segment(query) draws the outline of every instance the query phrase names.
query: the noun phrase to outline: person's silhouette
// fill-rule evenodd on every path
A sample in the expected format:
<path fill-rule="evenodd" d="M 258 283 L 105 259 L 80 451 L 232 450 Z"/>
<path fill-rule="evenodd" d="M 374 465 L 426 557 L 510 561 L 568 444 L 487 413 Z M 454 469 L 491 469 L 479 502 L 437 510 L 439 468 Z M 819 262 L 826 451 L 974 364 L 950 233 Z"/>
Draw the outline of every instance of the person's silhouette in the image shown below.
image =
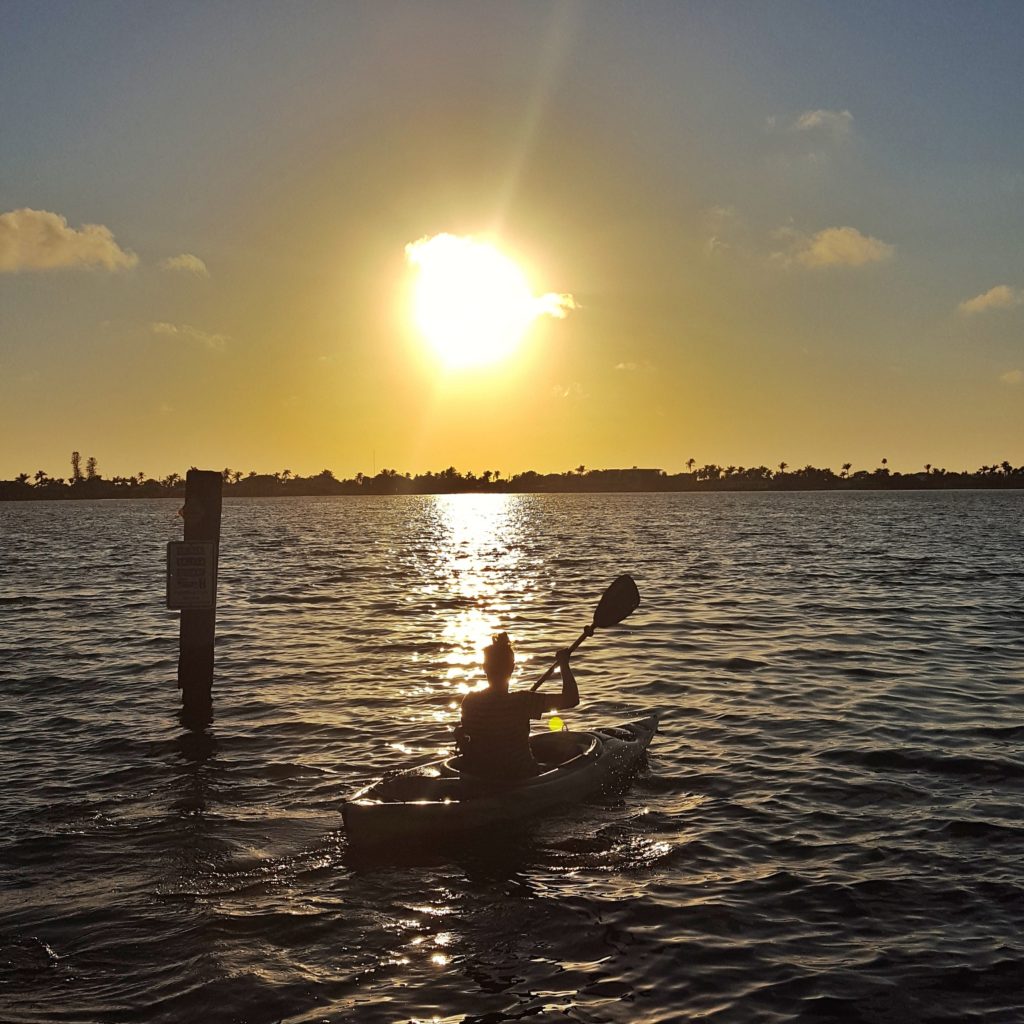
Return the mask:
<path fill-rule="evenodd" d="M 484 669 L 488 683 L 488 689 L 469 693 L 463 698 L 461 709 L 461 725 L 456 731 L 463 769 L 468 773 L 494 779 L 515 779 L 537 774 L 539 767 L 531 752 L 529 741 L 530 721 L 550 711 L 575 707 L 580 699 L 576 681 L 569 664 L 571 651 L 563 649 L 556 655 L 562 681 L 562 691 L 556 695 L 529 691 L 509 692 L 509 683 L 515 667 L 515 654 L 507 634 L 503 632 L 492 637 L 492 642 L 484 651 Z"/>

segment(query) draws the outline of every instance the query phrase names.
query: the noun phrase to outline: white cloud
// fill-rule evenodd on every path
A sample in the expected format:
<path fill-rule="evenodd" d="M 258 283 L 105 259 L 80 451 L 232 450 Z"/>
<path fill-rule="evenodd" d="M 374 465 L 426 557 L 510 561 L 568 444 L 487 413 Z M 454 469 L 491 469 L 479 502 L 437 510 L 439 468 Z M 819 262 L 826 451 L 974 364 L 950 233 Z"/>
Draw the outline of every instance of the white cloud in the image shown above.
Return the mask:
<path fill-rule="evenodd" d="M 733 248 L 738 244 L 744 229 L 742 218 L 737 209 L 729 205 L 716 205 L 706 210 L 703 217 L 705 230 L 708 235 L 704 251 L 710 256 L 721 254 Z"/>
<path fill-rule="evenodd" d="M 807 110 L 800 114 L 790 126 L 793 131 L 827 136 L 837 141 L 847 138 L 852 133 L 853 117 L 849 110 L 838 111 L 823 109 Z"/>
<path fill-rule="evenodd" d="M 535 303 L 536 315 L 546 315 L 560 319 L 564 319 L 570 311 L 578 309 L 579 305 L 570 293 L 547 293 L 540 296 L 535 297 Z"/>
<path fill-rule="evenodd" d="M 168 322 L 152 322 L 151 329 L 154 334 L 173 337 L 178 337 L 201 344 L 215 351 L 223 351 L 230 338 L 226 335 L 207 332 L 187 324 L 176 324 Z"/>
<path fill-rule="evenodd" d="M 553 397 L 563 399 L 584 397 L 585 393 L 581 384 L 577 382 L 573 382 L 568 384 L 556 384 L 552 386 L 551 392 Z"/>
<path fill-rule="evenodd" d="M 844 226 L 823 229 L 810 237 L 785 228 L 777 235 L 791 239 L 788 251 L 774 253 L 772 257 L 790 266 L 794 261 L 808 268 L 818 268 L 844 266 L 859 267 L 870 263 L 883 262 L 893 258 L 896 248 L 891 244 L 863 233 L 854 227 Z"/>
<path fill-rule="evenodd" d="M 1005 284 L 996 286 L 981 294 L 960 303 L 958 307 L 959 311 L 964 314 L 972 314 L 979 313 L 994 309 L 1007 309 L 1015 307 L 1024 303 L 1024 289 L 1015 289 Z"/>
<path fill-rule="evenodd" d="M 0 214 L 0 273 L 77 267 L 82 268 L 99 267 L 111 270 L 134 267 L 139 259 L 133 252 L 121 249 L 109 228 L 96 224 L 85 224 L 79 229 L 72 228 L 63 216 L 47 211 L 23 208 Z"/>
<path fill-rule="evenodd" d="M 1020 369 L 1015 369 L 1004 372 L 1000 376 L 999 380 L 1008 385 L 1019 385 L 1024 382 L 1024 372 Z"/>
<path fill-rule="evenodd" d="M 208 268 L 202 259 L 192 253 L 183 253 L 163 260 L 160 264 L 161 269 L 196 274 L 205 277 L 209 276 Z"/>

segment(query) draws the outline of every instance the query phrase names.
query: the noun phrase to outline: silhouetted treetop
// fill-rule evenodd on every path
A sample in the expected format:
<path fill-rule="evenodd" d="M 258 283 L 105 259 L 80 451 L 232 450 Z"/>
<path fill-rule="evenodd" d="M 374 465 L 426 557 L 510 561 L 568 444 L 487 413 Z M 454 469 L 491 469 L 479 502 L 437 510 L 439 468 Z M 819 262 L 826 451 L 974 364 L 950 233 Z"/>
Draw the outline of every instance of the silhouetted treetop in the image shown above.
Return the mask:
<path fill-rule="evenodd" d="M 529 469 L 506 478 L 497 470 L 461 473 L 454 467 L 412 475 L 388 467 L 369 477 L 361 472 L 348 479 L 339 479 L 328 468 L 306 478 L 286 469 L 271 474 L 223 468 L 225 497 L 249 497 L 471 493 L 637 492 L 919 489 L 1024 488 L 1024 466 L 1015 467 L 1007 461 L 985 465 L 974 471 L 950 471 L 928 463 L 921 472 L 903 474 L 889 470 L 886 458 L 877 469 L 851 472 L 852 463 L 844 462 L 838 475 L 831 469 L 808 465 L 796 470 L 781 461 L 776 472 L 763 465 L 755 467 L 699 465 L 692 458 L 685 461 L 688 471 L 673 474 L 657 468 L 588 469 L 582 464 L 562 473 L 540 473 Z M 51 478 L 45 470 L 19 473 L 13 480 L 0 481 L 0 500 L 166 497 L 184 494 L 184 477 L 174 472 L 157 481 L 140 472 L 132 476 L 105 479 L 99 474 L 97 459 L 90 455 L 83 475 L 79 452 L 71 453 L 72 478 Z"/>

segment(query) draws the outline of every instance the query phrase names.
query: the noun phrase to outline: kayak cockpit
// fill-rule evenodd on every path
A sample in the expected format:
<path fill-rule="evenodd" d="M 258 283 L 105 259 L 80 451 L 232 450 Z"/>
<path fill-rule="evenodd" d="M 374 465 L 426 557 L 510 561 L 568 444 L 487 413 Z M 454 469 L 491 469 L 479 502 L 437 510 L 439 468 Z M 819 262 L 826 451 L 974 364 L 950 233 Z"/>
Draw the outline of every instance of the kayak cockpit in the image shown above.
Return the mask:
<path fill-rule="evenodd" d="M 584 733 L 535 733 L 530 739 L 531 751 L 541 771 L 534 775 L 509 779 L 492 778 L 464 771 L 462 767 L 462 757 L 457 755 L 444 762 L 442 770 L 445 775 L 461 778 L 465 786 L 473 792 L 528 787 L 543 783 L 555 775 L 562 776 L 569 774 L 593 760 L 601 742 L 595 735 Z"/>
<path fill-rule="evenodd" d="M 538 764 L 544 768 L 552 768 L 567 764 L 577 757 L 592 754 L 599 741 L 593 734 L 559 731 L 533 734 L 530 740 L 531 751 Z"/>

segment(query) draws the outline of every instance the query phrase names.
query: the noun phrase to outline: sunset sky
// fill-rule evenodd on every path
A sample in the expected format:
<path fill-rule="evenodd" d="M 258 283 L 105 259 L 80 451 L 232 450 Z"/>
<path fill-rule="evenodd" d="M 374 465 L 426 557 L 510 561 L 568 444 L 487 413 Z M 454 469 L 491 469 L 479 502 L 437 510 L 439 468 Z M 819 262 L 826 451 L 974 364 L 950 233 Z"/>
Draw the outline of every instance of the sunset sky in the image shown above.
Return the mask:
<path fill-rule="evenodd" d="M 1 3 L 0 48 L 0 478 L 41 469 L 66 477 L 72 448 L 97 457 L 103 475 L 182 472 L 189 466 L 348 475 L 378 469 L 551 470 L 641 465 L 680 471 L 685 463 L 827 465 L 971 468 L 996 460 L 1024 461 L 1024 3 L 1005 3 L 311 3 Z M 448 365 L 430 345 L 414 312 L 416 265 L 407 247 L 443 234 L 487 244 L 517 267 L 538 305 L 520 342 L 484 365 Z M 467 272 L 467 303 L 483 287 Z"/>

